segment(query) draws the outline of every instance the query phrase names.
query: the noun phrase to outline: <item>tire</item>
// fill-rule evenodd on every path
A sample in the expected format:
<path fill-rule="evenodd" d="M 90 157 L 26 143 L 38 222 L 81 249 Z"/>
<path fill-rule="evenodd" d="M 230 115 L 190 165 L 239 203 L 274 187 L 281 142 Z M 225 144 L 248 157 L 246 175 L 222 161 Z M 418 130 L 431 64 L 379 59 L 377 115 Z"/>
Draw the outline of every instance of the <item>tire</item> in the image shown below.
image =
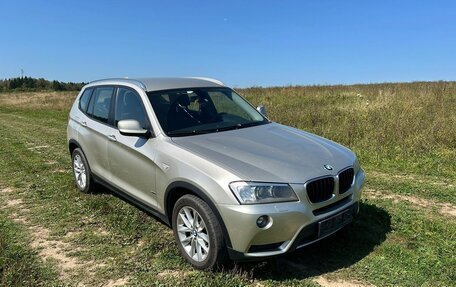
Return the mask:
<path fill-rule="evenodd" d="M 207 269 L 211 270 L 217 268 L 222 267 L 226 261 L 227 255 L 226 247 L 224 241 L 220 224 L 209 205 L 197 196 L 187 194 L 178 199 L 173 209 L 172 219 L 172 223 L 175 239 L 181 254 L 193 267 L 203 270 Z"/>
<path fill-rule="evenodd" d="M 94 185 L 93 179 L 91 175 L 91 171 L 86 158 L 84 154 L 80 148 L 76 148 L 72 154 L 72 165 L 73 173 L 75 180 L 76 187 L 82 192 L 87 193 L 93 193 L 95 184 Z"/>

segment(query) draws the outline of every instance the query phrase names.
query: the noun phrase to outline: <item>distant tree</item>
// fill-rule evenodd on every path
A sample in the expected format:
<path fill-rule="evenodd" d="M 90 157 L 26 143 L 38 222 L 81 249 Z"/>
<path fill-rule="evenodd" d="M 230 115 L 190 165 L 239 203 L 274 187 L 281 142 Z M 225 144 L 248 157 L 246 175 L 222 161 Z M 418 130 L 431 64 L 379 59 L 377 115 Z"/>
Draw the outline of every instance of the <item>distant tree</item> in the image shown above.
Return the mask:
<path fill-rule="evenodd" d="M 36 88 L 40 90 L 50 89 L 49 88 L 49 81 L 48 81 L 43 78 L 39 78 L 38 80 L 37 78 Z"/>
<path fill-rule="evenodd" d="M 62 84 L 58 81 L 54 80 L 52 83 L 52 89 L 56 91 L 60 91 L 64 90 L 64 88 Z"/>
<path fill-rule="evenodd" d="M 16 89 L 21 87 L 22 83 L 22 82 L 21 78 L 14 78 L 10 80 L 9 89 L 11 90 Z"/>
<path fill-rule="evenodd" d="M 85 84 L 84 82 L 78 83 L 70 82 L 50 81 L 43 78 L 35 78 L 24 76 L 26 77 L 19 77 L 7 79 L 0 80 L 0 92 L 15 91 L 38 91 L 42 90 L 69 91 L 76 91 L 81 89 Z"/>

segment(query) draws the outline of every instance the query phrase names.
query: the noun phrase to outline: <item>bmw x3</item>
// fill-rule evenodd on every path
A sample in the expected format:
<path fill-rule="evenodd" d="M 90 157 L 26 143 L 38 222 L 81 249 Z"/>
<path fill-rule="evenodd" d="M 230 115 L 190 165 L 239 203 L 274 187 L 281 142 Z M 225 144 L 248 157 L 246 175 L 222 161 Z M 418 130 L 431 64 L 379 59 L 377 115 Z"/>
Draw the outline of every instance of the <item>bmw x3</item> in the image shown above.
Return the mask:
<path fill-rule="evenodd" d="M 182 256 L 197 269 L 209 269 L 220 265 L 230 258 L 236 261 L 259 259 L 283 254 L 313 243 L 334 233 L 352 221 L 359 210 L 359 203 L 365 174 L 353 152 L 341 145 L 305 131 L 273 122 L 267 118 L 264 107 L 255 108 L 235 91 L 217 80 L 205 78 L 149 78 L 145 79 L 110 79 L 95 81 L 83 87 L 71 108 L 67 130 L 68 144 L 76 186 L 82 192 L 94 192 L 98 183 L 117 193 L 127 201 L 158 218 L 173 229 L 175 240 Z"/>

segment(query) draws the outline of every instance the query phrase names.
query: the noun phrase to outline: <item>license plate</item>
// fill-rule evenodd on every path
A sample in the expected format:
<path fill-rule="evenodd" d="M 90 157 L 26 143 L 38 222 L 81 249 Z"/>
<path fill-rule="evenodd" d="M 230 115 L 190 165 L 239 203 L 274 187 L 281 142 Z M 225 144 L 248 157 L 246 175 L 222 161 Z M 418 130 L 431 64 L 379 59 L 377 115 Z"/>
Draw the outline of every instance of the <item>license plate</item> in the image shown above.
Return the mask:
<path fill-rule="evenodd" d="M 353 213 L 352 209 L 350 209 L 342 212 L 324 220 L 320 221 L 318 224 L 318 237 L 323 237 L 334 232 L 344 226 L 351 222 L 353 219 Z"/>

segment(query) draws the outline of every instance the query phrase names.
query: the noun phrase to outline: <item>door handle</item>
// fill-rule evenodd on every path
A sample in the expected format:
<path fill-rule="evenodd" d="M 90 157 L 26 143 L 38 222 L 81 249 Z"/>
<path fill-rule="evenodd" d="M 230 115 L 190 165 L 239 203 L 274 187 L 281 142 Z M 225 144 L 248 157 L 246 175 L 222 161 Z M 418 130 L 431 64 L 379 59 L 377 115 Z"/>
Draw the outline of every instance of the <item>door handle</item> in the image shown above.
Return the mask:
<path fill-rule="evenodd" d="M 117 140 L 115 135 L 109 135 L 107 136 L 110 141 L 116 142 Z"/>
<path fill-rule="evenodd" d="M 81 121 L 80 124 L 85 127 L 87 127 L 87 122 L 85 121 Z"/>

